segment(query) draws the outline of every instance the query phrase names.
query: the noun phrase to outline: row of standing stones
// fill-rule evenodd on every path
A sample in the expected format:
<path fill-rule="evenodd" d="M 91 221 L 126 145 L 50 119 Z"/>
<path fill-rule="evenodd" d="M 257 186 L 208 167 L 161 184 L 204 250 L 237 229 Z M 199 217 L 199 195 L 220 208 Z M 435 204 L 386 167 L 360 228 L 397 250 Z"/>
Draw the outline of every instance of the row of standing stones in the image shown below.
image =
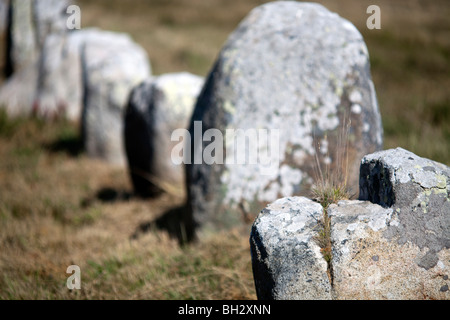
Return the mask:
<path fill-rule="evenodd" d="M 96 29 L 68 30 L 64 26 L 69 1 L 43 0 L 38 1 L 0 0 L 0 15 L 5 15 L 7 23 L 0 23 L 0 35 L 8 34 L 8 67 L 15 72 L 0 89 L 0 102 L 9 114 L 34 114 L 46 118 L 62 115 L 81 124 L 83 138 L 87 154 L 121 165 L 127 163 L 136 195 L 149 196 L 186 187 L 187 205 L 178 221 L 190 240 L 222 228 L 252 223 L 250 240 L 253 270 L 258 299 L 448 298 L 449 241 L 450 237 L 449 168 L 401 149 L 382 151 L 383 130 L 374 87 L 371 78 L 368 50 L 360 33 L 351 23 L 318 4 L 283 1 L 266 4 L 253 9 L 229 37 L 206 80 L 186 72 L 152 77 L 150 63 L 144 50 L 126 35 Z M 269 153 L 277 165 L 266 173 L 263 164 L 195 163 L 212 141 L 203 138 L 208 129 L 279 130 L 277 149 Z M 326 263 L 314 238 L 324 207 L 305 197 L 317 176 L 318 167 L 331 172 L 347 172 L 351 193 L 359 193 L 359 200 L 343 201 L 330 206 L 332 258 Z M 174 163 L 172 133 L 179 128 L 188 129 L 184 140 L 201 139 L 185 145 L 190 157 L 185 167 Z M 257 139 L 251 147 L 259 153 L 268 152 L 267 140 Z M 196 136 L 195 121 L 201 121 L 201 136 Z M 253 215 L 268 204 L 258 216 Z"/>
<path fill-rule="evenodd" d="M 116 165 L 126 165 L 126 159 L 123 144 L 123 115 L 130 92 L 135 86 L 151 77 L 151 66 L 146 51 L 126 34 L 107 31 L 95 28 L 69 29 L 66 24 L 69 18 L 68 9 L 74 2 L 70 0 L 0 0 L 0 48 L 3 68 L 7 75 L 6 81 L 0 88 L 0 107 L 11 117 L 34 115 L 44 119 L 65 118 L 80 125 L 80 130 L 88 156 L 100 158 Z"/>

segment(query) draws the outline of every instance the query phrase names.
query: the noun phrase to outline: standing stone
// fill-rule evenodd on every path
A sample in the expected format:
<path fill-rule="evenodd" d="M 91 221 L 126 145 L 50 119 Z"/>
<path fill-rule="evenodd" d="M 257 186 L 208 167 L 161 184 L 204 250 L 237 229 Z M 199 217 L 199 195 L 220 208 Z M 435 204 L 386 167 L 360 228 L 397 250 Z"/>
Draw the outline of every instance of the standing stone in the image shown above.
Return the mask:
<path fill-rule="evenodd" d="M 84 41 L 81 59 L 84 85 L 84 110 L 82 119 L 83 135 L 84 144 L 88 155 L 106 160 L 111 163 L 121 166 L 125 165 L 126 160 L 124 148 L 123 133 L 123 116 L 129 95 L 133 87 L 150 76 L 151 70 L 147 55 L 143 48 L 132 41 L 129 35 L 97 30 L 92 30 Z"/>
<path fill-rule="evenodd" d="M 2 34 L 3 22 L 7 25 L 5 46 L 0 45 L 0 49 L 4 52 L 3 68 L 5 68 L 5 74 L 9 77 L 4 85 L 0 89 L 0 107 L 5 108 L 9 116 L 28 116 L 34 111 L 38 117 L 51 117 L 55 116 L 57 109 L 63 109 L 63 104 L 58 101 L 53 104 L 57 97 L 49 95 L 49 91 L 57 91 L 67 84 L 62 78 L 52 79 L 58 73 L 68 72 L 60 69 L 69 66 L 59 63 L 63 58 L 68 61 L 61 49 L 67 33 L 66 22 L 66 9 L 72 2 L 68 0 L 46 0 L 32 1 L 12 0 L 0 2 L 0 20 L 5 16 L 3 7 L 7 7 L 7 19 L 1 21 L 0 26 L 0 37 Z M 41 75 L 47 73 L 46 78 Z M 68 77 L 73 75 L 69 73 Z"/>
<path fill-rule="evenodd" d="M 68 29 L 66 24 L 68 16 L 67 13 L 67 8 L 74 2 L 70 0 L 36 0 L 34 1 L 29 1 L 33 3 L 33 15 L 35 27 L 35 36 L 38 48 L 41 50 L 45 42 L 48 35 L 55 34 L 62 34 L 66 33 Z"/>
<path fill-rule="evenodd" d="M 190 128 L 191 137 L 195 137 L 197 144 L 193 143 L 191 163 L 187 165 L 187 178 L 190 210 L 196 223 L 202 226 L 224 226 L 237 223 L 250 212 L 257 212 L 267 203 L 284 196 L 309 194 L 309 187 L 317 177 L 319 161 L 322 172 L 328 171 L 342 179 L 348 170 L 348 186 L 357 187 L 360 160 L 366 154 L 381 149 L 383 140 L 382 126 L 374 87 L 371 78 L 368 51 L 361 35 L 351 23 L 318 4 L 280 1 L 266 4 L 256 8 L 246 17 L 231 35 L 222 50 L 209 76 L 196 105 Z M 233 141 L 224 142 L 225 164 L 195 164 L 193 160 L 202 158 L 211 142 L 195 134 L 196 123 L 202 125 L 200 135 L 211 129 L 218 129 L 225 135 L 226 129 L 243 129 L 250 141 L 247 145 L 242 139 L 239 146 L 245 148 L 243 153 L 250 158 L 252 149 L 259 156 L 255 165 L 247 161 L 240 165 L 228 163 L 230 155 L 236 156 Z M 267 135 L 275 138 L 268 144 Z M 258 138 L 251 137 L 256 130 Z M 265 160 L 270 166 L 263 165 Z"/>
<path fill-rule="evenodd" d="M 41 50 L 47 36 L 53 33 L 62 33 L 66 31 L 66 10 L 72 1 L 66 0 L 41 0 L 37 1 L 23 0 L 11 0 L 11 20 L 10 25 L 11 49 L 11 58 L 12 70 L 16 72 L 33 63 L 38 59 Z"/>
<path fill-rule="evenodd" d="M 32 112 L 32 107 L 36 93 L 36 86 L 38 79 L 38 66 L 36 61 L 21 70 L 16 72 L 9 78 L 3 84 L 0 88 L 0 109 L 3 109 L 9 117 L 18 117 L 29 116 Z"/>
<path fill-rule="evenodd" d="M 185 179 L 184 167 L 172 159 L 172 151 L 177 144 L 176 140 L 172 141 L 172 135 L 177 128 L 184 132 L 188 127 L 195 103 L 204 81 L 201 77 L 184 72 L 182 73 L 166 74 L 146 80 L 132 91 L 125 116 L 125 142 L 128 164 L 135 193 L 144 196 L 150 196 L 165 190 L 182 190 Z M 186 134 L 181 141 L 186 142 Z"/>
<path fill-rule="evenodd" d="M 64 117 L 73 122 L 77 123 L 81 122 L 81 117 L 83 106 L 83 84 L 81 58 L 82 50 L 86 41 L 90 38 L 92 34 L 97 32 L 96 29 L 87 28 L 63 34 L 56 33 L 47 37 L 44 43 L 39 61 L 39 75 L 37 91 L 34 103 L 34 111 L 36 115 L 42 118 Z"/>
<path fill-rule="evenodd" d="M 10 58 L 13 72 L 17 72 L 29 65 L 35 62 L 38 56 L 38 48 L 35 35 L 33 11 L 33 1 L 27 0 L 11 0 L 11 21 L 10 28 L 11 44 L 10 51 L 11 49 Z"/>
<path fill-rule="evenodd" d="M 255 284 L 258 300 L 288 300 L 331 299 L 332 295 L 331 285 L 327 272 L 327 263 L 323 258 L 318 245 L 314 239 L 317 227 L 317 221 L 321 219 L 323 214 L 323 209 L 320 204 L 303 197 L 287 197 L 275 201 L 262 210 L 253 225 L 250 237 L 252 264 Z"/>

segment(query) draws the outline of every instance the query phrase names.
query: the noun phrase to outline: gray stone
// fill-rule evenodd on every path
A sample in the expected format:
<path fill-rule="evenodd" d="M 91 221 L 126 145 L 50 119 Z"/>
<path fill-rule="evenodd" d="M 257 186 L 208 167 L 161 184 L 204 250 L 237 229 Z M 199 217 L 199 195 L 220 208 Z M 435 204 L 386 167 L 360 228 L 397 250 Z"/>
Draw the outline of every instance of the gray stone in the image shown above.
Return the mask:
<path fill-rule="evenodd" d="M 21 70 L 15 73 L 9 78 L 3 84 L 0 88 L 0 109 L 3 109 L 9 117 L 22 117 L 29 116 L 32 112 L 33 101 L 36 94 L 36 85 L 38 78 L 37 62 L 25 67 Z"/>
<path fill-rule="evenodd" d="M 336 205 L 331 205 L 327 211 L 331 219 L 332 265 L 334 299 L 362 299 L 366 300 L 387 299 L 415 300 L 420 299 L 450 299 L 450 294 L 439 290 L 442 285 L 442 280 L 438 275 L 448 272 L 450 265 L 450 253 L 447 247 L 437 252 L 425 247 L 419 247 L 413 240 L 402 243 L 386 236 L 386 231 L 392 228 L 398 228 L 402 223 L 399 214 L 392 208 L 385 208 L 367 201 L 341 201 Z M 448 237 L 443 229 L 436 237 Z M 354 222 L 348 224 L 349 218 L 353 218 Z M 442 228 L 447 228 L 442 224 Z"/>
<path fill-rule="evenodd" d="M 92 29 L 84 40 L 81 57 L 84 91 L 84 109 L 82 117 L 82 129 L 84 144 L 88 155 L 105 160 L 109 163 L 124 166 L 126 162 L 123 137 L 123 116 L 131 89 L 151 75 L 151 69 L 147 54 L 142 47 L 137 44 L 126 34 L 103 31 Z"/>
<path fill-rule="evenodd" d="M 36 41 L 33 17 L 33 2 L 28 0 L 11 0 L 11 21 L 10 25 L 11 43 L 10 63 L 14 72 L 17 72 L 28 65 L 34 63 L 38 56 L 38 47 Z"/>
<path fill-rule="evenodd" d="M 34 106 L 37 117 L 46 118 L 63 117 L 73 122 L 80 123 L 83 106 L 83 81 L 81 60 L 82 52 L 86 42 L 99 30 L 96 29 L 86 28 L 62 34 L 56 33 L 48 36 L 44 43 L 39 61 L 39 76 Z"/>
<path fill-rule="evenodd" d="M 33 1 L 33 15 L 35 27 L 35 38 L 38 47 L 41 51 L 48 35 L 55 34 L 63 34 L 68 31 L 66 23 L 69 16 L 67 14 L 67 8 L 74 2 L 71 0 L 37 0 Z"/>
<path fill-rule="evenodd" d="M 361 195 L 377 203 L 359 200 L 343 200 L 329 206 L 327 212 L 330 222 L 331 257 L 328 269 L 330 273 L 329 283 L 330 289 L 323 289 L 324 285 L 322 280 L 304 284 L 321 290 L 333 299 L 406 299 L 410 300 L 425 299 L 450 299 L 448 288 L 448 275 L 450 268 L 450 181 L 449 168 L 444 165 L 418 156 L 401 148 L 369 154 L 363 158 L 361 165 Z M 304 250 L 297 250 L 289 260 L 275 259 L 265 259 L 261 268 L 258 256 L 269 256 L 264 252 L 285 252 L 291 250 L 298 241 L 298 235 L 289 232 L 292 228 L 290 223 L 283 222 L 307 215 L 308 208 L 297 200 L 293 201 L 277 200 L 282 203 L 282 214 L 265 216 L 263 212 L 255 221 L 252 229 L 251 242 L 258 243 L 259 252 L 252 248 L 252 258 L 256 289 L 265 292 L 271 288 L 289 286 L 290 283 L 277 284 L 282 281 L 295 282 L 289 277 L 304 255 Z M 315 260 L 310 264 L 302 264 L 300 270 L 307 273 L 317 269 L 325 261 Z M 311 233 L 313 240 L 318 226 L 311 222 L 301 230 L 302 234 Z M 261 228 L 262 220 L 273 216 L 271 223 L 275 228 Z M 259 236 L 260 230 L 270 230 L 274 236 Z M 290 293 L 281 299 L 300 298 L 296 292 Z M 277 277 L 274 279 L 267 270 L 278 270 Z M 271 299 L 280 299 L 279 295 L 267 295 L 261 296 Z M 287 212 L 294 214 L 292 218 Z"/>
<path fill-rule="evenodd" d="M 187 130 L 196 100 L 204 82 L 204 78 L 185 72 L 162 75 L 148 79 L 133 89 L 125 114 L 125 144 L 129 169 L 135 193 L 144 196 L 150 196 L 163 191 L 183 190 L 185 181 L 184 168 L 181 163 L 175 163 L 172 157 L 172 151 L 178 143 L 176 140 L 172 141 L 172 135 L 176 129 Z M 182 140 L 184 144 L 187 137 L 184 133 Z"/>
<path fill-rule="evenodd" d="M 68 0 L 49 0 L 31 1 L 11 0 L 11 5 L 8 9 L 8 22 L 6 31 L 10 36 L 8 48 L 0 46 L 0 50 L 10 50 L 9 54 L 5 54 L 5 63 L 3 67 L 8 69 L 9 79 L 0 90 L 0 107 L 5 108 L 9 116 L 27 116 L 34 112 L 37 116 L 45 118 L 54 117 L 63 112 L 68 113 L 70 118 L 79 117 L 80 111 L 75 115 L 72 108 L 67 108 L 67 100 L 73 101 L 71 92 L 77 92 L 79 86 L 72 88 L 73 81 L 64 81 L 75 78 L 72 65 L 76 65 L 76 60 L 68 58 L 63 50 L 67 35 L 66 20 L 66 9 L 72 2 Z M 61 91 L 65 92 L 68 96 L 66 100 L 61 99 Z M 65 78 L 57 75 L 65 73 Z M 0 14 L 4 11 L 0 5 Z"/>
<path fill-rule="evenodd" d="M 66 9 L 72 2 L 68 0 L 41 0 L 37 1 L 21 0 L 11 0 L 11 21 L 10 25 L 11 43 L 11 65 L 13 72 L 17 72 L 28 65 L 34 63 L 38 59 L 46 38 L 49 34 L 56 33 L 62 33 L 66 31 Z"/>
<path fill-rule="evenodd" d="M 398 148 L 379 152 L 365 156 L 361 161 L 360 186 L 360 200 L 368 200 L 379 205 L 392 208 L 398 216 L 398 225 L 392 226 L 386 230 L 385 235 L 390 239 L 396 239 L 399 244 L 412 243 L 422 250 L 427 249 L 427 253 L 418 258 L 419 265 L 426 269 L 434 267 L 438 262 L 437 253 L 446 248 L 450 248 L 450 168 L 440 163 L 420 157 L 402 148 Z"/>
<path fill-rule="evenodd" d="M 278 200 L 267 206 L 258 216 L 253 225 L 250 237 L 252 263 L 255 285 L 258 299 L 267 300 L 332 299 L 332 290 L 327 271 L 327 263 L 323 258 L 319 247 L 313 238 L 316 233 L 317 221 L 321 219 L 323 214 L 323 209 L 321 205 L 303 197 L 287 197 Z"/>
<path fill-rule="evenodd" d="M 257 130 L 262 128 L 270 135 L 279 130 L 278 144 L 269 144 L 261 135 L 244 146 L 246 155 L 256 148 L 259 157 L 256 165 L 247 161 L 241 165 L 227 163 L 230 154 L 234 156 L 233 144 L 228 141 L 223 145 L 227 155 L 225 164 L 195 164 L 193 160 L 200 158 L 211 142 L 198 140 L 199 147 L 192 146 L 192 159 L 186 167 L 190 207 L 194 220 L 201 226 L 216 228 L 242 222 L 241 215 L 259 211 L 266 204 L 282 196 L 307 195 L 318 173 L 317 159 L 323 172 L 328 171 L 341 178 L 348 172 L 348 186 L 356 186 L 360 160 L 366 154 L 381 149 L 383 137 L 381 121 L 375 91 L 371 79 L 368 52 L 362 37 L 352 24 L 318 4 L 280 1 L 266 4 L 254 9 L 230 36 L 223 48 L 212 70 L 196 105 L 189 132 L 194 136 L 195 121 L 201 121 L 203 133 L 210 129 L 219 129 L 224 135 L 227 129 Z M 263 153 L 270 153 L 265 159 L 272 165 L 267 168 L 263 163 Z"/>

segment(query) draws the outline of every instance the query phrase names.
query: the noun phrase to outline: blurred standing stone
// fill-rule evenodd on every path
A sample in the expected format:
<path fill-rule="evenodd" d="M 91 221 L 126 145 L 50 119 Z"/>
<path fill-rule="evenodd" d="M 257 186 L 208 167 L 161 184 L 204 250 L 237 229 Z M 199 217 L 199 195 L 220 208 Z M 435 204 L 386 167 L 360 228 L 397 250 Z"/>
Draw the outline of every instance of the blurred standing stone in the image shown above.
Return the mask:
<path fill-rule="evenodd" d="M 54 39 L 65 39 L 67 29 L 65 25 L 67 17 L 66 9 L 72 2 L 68 0 L 41 0 L 37 1 L 19 0 L 1 1 L 0 3 L 0 14 L 2 19 L 0 23 L 0 36 L 6 38 L 0 40 L 1 57 L 3 56 L 2 68 L 8 78 L 4 85 L 0 88 L 0 107 L 5 108 L 9 116 L 26 116 L 31 114 L 34 106 L 38 116 L 54 116 L 53 109 L 45 110 L 39 103 L 35 105 L 35 99 L 41 88 L 41 71 L 47 67 L 41 65 L 42 57 L 42 51 L 47 43 L 46 61 L 52 60 L 55 66 L 61 59 L 57 52 L 61 46 L 59 41 Z M 3 32 L 2 28 L 7 28 Z"/>
<path fill-rule="evenodd" d="M 32 1 L 34 8 L 33 7 L 35 26 L 35 36 L 38 48 L 41 50 L 48 35 L 55 34 L 64 34 L 68 31 L 66 23 L 68 17 L 67 12 L 67 8 L 74 2 L 71 0 L 36 0 Z"/>
<path fill-rule="evenodd" d="M 91 30 L 84 40 L 81 59 L 84 89 L 84 109 L 82 118 L 83 138 L 88 155 L 103 159 L 113 164 L 125 165 L 125 156 L 123 134 L 123 117 L 129 95 L 133 87 L 151 75 L 151 67 L 147 55 L 143 48 L 131 40 L 129 36 L 125 34 L 96 30 Z"/>
<path fill-rule="evenodd" d="M 62 35 L 60 34 L 53 34 L 47 37 L 44 43 L 39 61 L 37 89 L 33 107 L 35 114 L 41 118 L 63 117 L 68 119 L 73 122 L 80 122 L 81 118 L 83 100 L 82 95 L 83 86 L 82 82 L 81 51 L 84 42 L 84 38 L 91 32 L 87 29 Z"/>
<path fill-rule="evenodd" d="M 195 222 L 201 226 L 211 225 L 212 229 L 237 223 L 250 212 L 257 212 L 267 203 L 280 197 L 307 194 L 318 173 L 317 160 L 323 172 L 327 171 L 343 179 L 348 171 L 348 185 L 353 191 L 357 190 L 360 159 L 366 154 L 381 149 L 383 141 L 382 125 L 374 87 L 371 78 L 368 51 L 361 34 L 350 22 L 329 11 L 319 4 L 280 1 L 266 4 L 253 9 L 229 37 L 209 75 L 208 79 L 196 105 L 190 128 L 193 137 L 194 121 L 202 121 L 202 133 L 213 128 L 221 130 L 225 134 L 226 129 L 254 129 L 279 130 L 279 150 L 273 150 L 265 138 L 246 145 L 246 152 L 256 147 L 259 156 L 269 149 L 272 153 L 268 160 L 278 161 L 269 173 L 262 174 L 263 166 L 260 159 L 256 165 L 198 164 L 187 165 L 187 176 L 190 208 Z M 209 142 L 199 140 L 200 147 L 192 151 L 192 158 L 200 158 Z"/>
<path fill-rule="evenodd" d="M 10 57 L 13 72 L 17 72 L 36 61 L 38 54 L 38 47 L 36 41 L 36 37 L 34 24 L 33 1 L 25 0 L 11 0 L 11 15 L 10 34 L 11 38 Z"/>
<path fill-rule="evenodd" d="M 21 0 L 11 0 L 11 60 L 13 72 L 16 72 L 37 60 L 41 50 L 47 36 L 53 33 L 61 33 L 66 31 L 65 23 L 67 18 L 66 9 L 72 2 L 68 0 L 41 0 L 37 1 Z"/>
<path fill-rule="evenodd" d="M 125 118 L 125 142 L 129 169 L 135 192 L 142 196 L 150 196 L 158 193 L 163 190 L 183 189 L 185 180 L 183 164 L 176 164 L 171 158 L 172 149 L 178 143 L 171 140 L 171 136 L 175 129 L 187 129 L 197 97 L 203 85 L 204 79 L 198 76 L 184 72 L 178 73 L 166 74 L 146 80 L 134 89 L 130 97 Z"/>

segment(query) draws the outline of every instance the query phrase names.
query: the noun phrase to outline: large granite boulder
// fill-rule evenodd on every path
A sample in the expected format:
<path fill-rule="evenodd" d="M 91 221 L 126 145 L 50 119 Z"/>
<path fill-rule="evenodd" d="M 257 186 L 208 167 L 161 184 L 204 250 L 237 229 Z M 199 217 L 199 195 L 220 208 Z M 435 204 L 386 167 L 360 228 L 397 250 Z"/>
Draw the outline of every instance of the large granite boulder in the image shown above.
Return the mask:
<path fill-rule="evenodd" d="M 352 24 L 319 4 L 278 1 L 260 6 L 251 11 L 227 40 L 209 76 L 196 105 L 189 132 L 194 139 L 191 158 L 187 163 L 187 178 L 190 210 L 196 223 L 201 226 L 222 226 L 233 225 L 245 219 L 251 221 L 250 213 L 259 211 L 266 204 L 280 197 L 307 194 L 319 171 L 344 178 L 347 172 L 348 184 L 357 193 L 359 162 L 364 155 L 382 149 L 383 133 L 374 86 L 372 82 L 367 48 L 361 35 Z M 222 164 L 220 143 L 216 149 L 216 161 L 211 166 L 204 157 L 209 155 L 212 143 L 207 133 L 210 129 L 220 131 L 225 138 L 227 130 L 240 130 L 237 145 L 232 139 L 224 141 Z M 232 158 L 244 156 L 250 159 L 242 164 Z"/>
<path fill-rule="evenodd" d="M 185 178 L 184 168 L 181 163 L 172 157 L 173 150 L 178 143 L 186 139 L 186 133 L 196 100 L 204 83 L 204 78 L 185 72 L 162 75 L 148 79 L 134 88 L 131 94 L 125 115 L 125 145 L 129 169 L 135 193 L 142 196 L 151 196 L 163 191 L 183 190 Z M 179 129 L 182 136 L 171 137 Z"/>
<path fill-rule="evenodd" d="M 450 167 L 418 156 L 401 148 L 366 155 L 361 164 L 361 200 L 343 200 L 329 206 L 326 211 L 330 221 L 330 233 L 331 257 L 328 262 L 329 280 L 330 289 L 324 285 L 323 276 L 325 259 L 311 259 L 311 248 L 318 244 L 316 236 L 320 230 L 320 217 L 313 215 L 305 204 L 306 200 L 299 198 L 287 198 L 279 200 L 265 209 L 255 220 L 250 238 L 255 284 L 259 298 L 274 299 L 370 299 L 450 299 Z M 322 278 L 310 277 L 308 281 L 301 282 L 292 274 L 313 275 L 321 269 Z M 297 227 L 294 220 L 310 218 L 301 228 Z M 281 295 L 279 288 L 296 287 L 287 294 Z M 282 211 L 277 204 L 282 204 Z M 321 297 L 316 292 L 322 292 Z"/>

